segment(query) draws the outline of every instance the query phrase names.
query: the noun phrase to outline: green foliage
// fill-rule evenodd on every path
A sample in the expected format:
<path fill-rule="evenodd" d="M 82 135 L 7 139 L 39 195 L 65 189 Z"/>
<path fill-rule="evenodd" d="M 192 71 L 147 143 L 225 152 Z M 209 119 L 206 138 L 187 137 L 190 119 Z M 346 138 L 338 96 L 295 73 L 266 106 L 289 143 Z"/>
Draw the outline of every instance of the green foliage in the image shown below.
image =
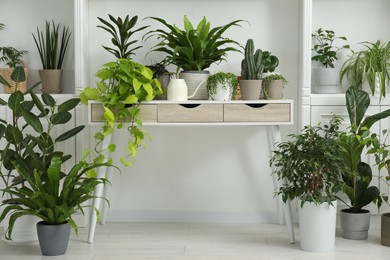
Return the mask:
<path fill-rule="evenodd" d="M 312 56 L 312 60 L 319 62 L 327 68 L 328 67 L 334 68 L 334 64 L 335 60 L 338 60 L 337 54 L 340 50 L 345 49 L 350 49 L 350 45 L 343 45 L 342 47 L 338 47 L 333 44 L 337 40 L 347 41 L 347 38 L 345 36 L 337 37 L 335 36 L 335 32 L 331 30 L 325 30 L 320 28 L 313 32 L 312 35 L 313 40 L 315 43 L 312 49 L 316 54 Z"/>
<path fill-rule="evenodd" d="M 370 116 L 365 117 L 365 114 L 370 104 L 369 94 L 364 91 L 360 90 L 355 87 L 350 87 L 346 93 L 346 104 L 351 126 L 349 130 L 339 134 L 339 141 L 341 149 L 341 157 L 344 161 L 346 169 L 342 174 L 343 181 L 342 190 L 348 197 L 351 203 L 348 203 L 339 198 L 342 201 L 349 207 L 351 212 L 361 212 L 362 208 L 372 202 L 376 203 L 380 207 L 383 201 L 387 201 L 387 197 L 380 194 L 379 189 L 375 186 L 369 186 L 372 179 L 372 174 L 370 166 L 361 161 L 362 154 L 365 147 L 370 147 L 375 141 L 370 134 L 370 129 L 373 124 L 380 120 L 390 116 L 390 109 Z"/>
<path fill-rule="evenodd" d="M 0 51 L 2 55 L 1 57 L 0 55 L 0 61 L 5 63 L 5 64 L 11 68 L 14 68 L 19 65 L 22 66 L 24 65 L 22 58 L 24 55 L 28 53 L 28 51 L 23 50 L 19 51 L 13 47 L 0 47 Z"/>
<path fill-rule="evenodd" d="M 237 76 L 232 73 L 219 72 L 217 73 L 209 76 L 207 80 L 207 84 L 206 86 L 210 94 L 216 94 L 216 87 L 218 83 L 221 83 L 223 88 L 232 88 L 232 93 L 235 93 L 238 83 L 238 81 Z"/>
<path fill-rule="evenodd" d="M 241 63 L 241 79 L 246 80 L 250 80 L 254 79 L 255 80 L 262 79 L 262 74 L 264 70 L 263 53 L 262 49 L 257 49 L 255 52 L 254 42 L 252 39 L 248 39 L 245 47 L 245 51 L 244 58 Z"/>
<path fill-rule="evenodd" d="M 99 80 L 96 84 L 98 88 L 87 88 L 80 94 L 81 102 L 87 104 L 89 100 L 100 101 L 104 109 L 103 127 L 99 133 L 95 134 L 96 146 L 95 151 L 101 156 L 104 151 L 98 148 L 105 136 L 112 134 L 115 128 L 119 129 L 124 128 L 129 132 L 130 137 L 127 143 L 127 155 L 119 159 L 124 166 L 129 166 L 134 163 L 128 159 L 130 157 L 133 161 L 136 157 L 137 149 L 141 144 L 145 146 L 144 139 L 147 135 L 146 131 L 142 128 L 142 122 L 139 117 L 140 109 L 140 102 L 153 100 L 156 95 L 162 95 L 162 90 L 159 81 L 153 78 L 153 72 L 148 68 L 139 63 L 126 59 L 120 59 L 115 62 L 106 63 L 103 68 L 98 71 L 96 75 Z M 109 149 L 114 150 L 113 145 Z"/>
<path fill-rule="evenodd" d="M 2 205 L 4 209 L 0 217 L 0 221 L 4 221 L 5 215 L 10 214 L 9 227 L 6 233 L 7 240 L 11 238 L 13 227 L 17 219 L 24 215 L 33 215 L 50 224 L 56 224 L 68 221 L 71 226 L 77 231 L 77 226 L 71 216 L 78 211 L 83 212 L 84 202 L 94 197 L 93 192 L 95 186 L 107 182 L 102 178 L 96 178 L 95 168 L 102 166 L 110 166 L 110 163 L 86 162 L 87 154 L 67 172 L 63 172 L 63 165 L 72 157 L 56 149 L 57 144 L 68 141 L 84 129 L 84 125 L 75 127 L 54 138 L 53 134 L 57 126 L 65 124 L 71 120 L 72 116 L 70 112 L 79 102 L 78 98 L 70 99 L 59 105 L 50 94 L 43 93 L 40 99 L 30 88 L 30 98 L 25 98 L 25 94 L 19 91 L 12 93 L 7 101 L 0 99 L 1 104 L 8 107 L 12 113 L 12 119 L 9 123 L 0 119 L 0 139 L 8 143 L 0 151 L 0 161 L 1 177 L 6 186 L 2 191 L 11 197 L 3 201 Z"/>
<path fill-rule="evenodd" d="M 104 49 L 111 53 L 117 58 L 126 58 L 130 59 L 133 54 L 134 56 L 134 51 L 142 47 L 143 46 L 139 46 L 129 49 L 133 44 L 137 43 L 137 40 L 130 40 L 134 33 L 139 32 L 150 26 L 144 26 L 134 30 L 134 31 L 130 30 L 137 24 L 138 16 L 134 16 L 130 20 L 128 15 L 123 19 L 119 17 L 115 19 L 116 18 L 109 14 L 109 18 L 112 23 L 99 17 L 98 18 L 103 25 L 96 26 L 106 31 L 112 36 L 111 40 L 112 44 L 118 49 L 110 48 L 112 47 L 103 46 Z"/>
<path fill-rule="evenodd" d="M 268 75 L 262 79 L 264 83 L 268 83 L 275 80 L 281 80 L 283 81 L 283 85 L 289 84 L 288 83 L 287 79 L 282 75 L 280 74 L 271 74 L 269 75 Z"/>
<path fill-rule="evenodd" d="M 162 62 L 165 65 L 172 64 L 177 66 L 177 69 L 202 71 L 210 67 L 210 65 L 217 62 L 226 61 L 227 54 L 232 51 L 241 52 L 234 46 L 241 47 L 236 41 L 222 37 L 226 30 L 233 26 L 239 26 L 243 20 L 236 20 L 222 26 L 218 26 L 214 28 L 210 28 L 210 23 L 204 17 L 195 28 L 185 15 L 184 16 L 184 29 L 180 29 L 175 25 L 171 25 L 163 19 L 156 17 L 148 17 L 148 19 L 152 19 L 164 25 L 169 30 L 159 29 L 148 32 L 143 36 L 146 40 L 152 37 L 156 37 L 160 41 L 153 47 L 152 51 L 156 51 L 163 52 L 167 55 Z"/>
<path fill-rule="evenodd" d="M 334 193 L 340 189 L 341 172 L 343 169 L 343 162 L 340 157 L 340 148 L 337 139 L 340 118 L 335 117 L 330 121 L 329 125 L 305 126 L 300 134 L 290 135 L 291 141 L 279 143 L 270 161 L 270 165 L 273 166 L 273 174 L 277 175 L 279 179 L 287 180 L 287 183 L 280 187 L 277 194 L 282 196 L 284 202 L 298 197 L 301 201 L 301 207 L 305 202 L 310 202 L 318 204 L 325 202 L 330 203 L 334 198 Z"/>
<path fill-rule="evenodd" d="M 15 82 L 15 89 L 17 89 L 18 84 L 22 82 L 26 81 L 26 76 L 23 67 L 17 65 L 11 74 L 11 80 Z M 0 75 L 0 84 L 2 84 L 12 89 L 11 83 L 7 81 Z M 37 86 L 35 85 L 40 84 L 38 83 L 34 85 Z"/>
<path fill-rule="evenodd" d="M 68 27 L 62 26 L 62 30 L 60 30 L 61 23 L 55 24 L 53 20 L 50 24 L 47 20 L 46 23 L 45 30 L 40 31 L 37 27 L 37 35 L 32 34 L 37 48 L 39 53 L 43 69 L 61 69 L 71 34 Z"/>
<path fill-rule="evenodd" d="M 363 83 L 367 82 L 373 95 L 375 94 L 375 90 L 376 80 L 379 80 L 380 90 L 380 98 L 385 97 L 386 95 L 386 88 L 390 79 L 389 68 L 390 70 L 390 42 L 384 43 L 378 40 L 374 43 L 368 42 L 363 42 L 364 49 L 362 51 L 356 52 L 344 63 L 341 69 L 341 73 L 340 77 L 342 81 L 345 76 L 350 81 L 351 85 L 362 88 Z"/>
<path fill-rule="evenodd" d="M 268 51 L 264 51 L 263 50 L 262 55 L 263 53 L 262 62 L 264 66 L 264 71 L 262 72 L 274 72 L 276 68 L 279 64 L 279 59 L 274 55 L 270 52 Z"/>

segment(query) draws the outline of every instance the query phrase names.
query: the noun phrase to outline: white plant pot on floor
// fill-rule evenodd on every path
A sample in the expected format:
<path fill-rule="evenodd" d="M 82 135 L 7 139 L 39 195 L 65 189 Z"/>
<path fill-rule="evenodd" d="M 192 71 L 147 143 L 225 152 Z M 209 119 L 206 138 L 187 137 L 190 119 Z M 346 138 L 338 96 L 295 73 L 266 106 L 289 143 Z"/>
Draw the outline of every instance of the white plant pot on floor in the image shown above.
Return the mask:
<path fill-rule="evenodd" d="M 299 218 L 300 240 L 300 245 L 303 250 L 313 252 L 330 252 L 334 250 L 335 242 L 336 219 L 337 207 L 337 201 L 334 201 L 332 205 L 330 205 L 327 203 L 323 203 L 319 205 L 312 203 L 306 202 L 303 207 L 299 207 Z"/>

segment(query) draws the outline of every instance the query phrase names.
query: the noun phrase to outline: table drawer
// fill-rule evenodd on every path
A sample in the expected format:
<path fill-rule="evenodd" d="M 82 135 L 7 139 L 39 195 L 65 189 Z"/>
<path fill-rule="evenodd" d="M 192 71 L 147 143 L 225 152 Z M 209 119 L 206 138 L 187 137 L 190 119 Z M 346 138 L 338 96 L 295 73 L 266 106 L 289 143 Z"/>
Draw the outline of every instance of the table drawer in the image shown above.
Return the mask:
<path fill-rule="evenodd" d="M 200 122 L 223 122 L 223 104 L 192 104 L 158 104 L 158 123 L 178 123 L 185 122 L 183 123 Z"/>
<path fill-rule="evenodd" d="M 157 122 L 157 105 L 153 104 L 141 104 L 140 107 L 140 112 L 139 117 L 142 121 L 144 123 L 153 123 Z M 90 121 L 93 122 L 101 122 L 103 117 L 104 110 L 101 104 L 99 103 L 91 103 L 90 116 Z"/>
<path fill-rule="evenodd" d="M 224 104 L 224 121 L 227 122 L 291 122 L 291 103 L 275 104 L 271 103 L 267 104 L 245 104 Z"/>

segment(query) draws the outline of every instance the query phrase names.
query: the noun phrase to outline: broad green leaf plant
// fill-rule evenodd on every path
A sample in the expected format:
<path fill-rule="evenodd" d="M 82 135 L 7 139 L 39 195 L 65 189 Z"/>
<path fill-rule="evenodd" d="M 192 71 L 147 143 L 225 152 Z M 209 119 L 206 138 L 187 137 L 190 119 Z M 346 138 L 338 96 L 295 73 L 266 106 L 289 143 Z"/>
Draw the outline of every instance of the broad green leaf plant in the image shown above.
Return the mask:
<path fill-rule="evenodd" d="M 100 147 L 105 137 L 113 134 L 115 129 L 126 129 L 130 135 L 127 144 L 125 156 L 121 157 L 120 162 L 127 167 L 132 165 L 136 156 L 138 147 L 142 146 L 146 146 L 144 139 L 149 136 L 143 127 L 141 119 L 139 118 L 140 108 L 140 102 L 153 100 L 156 95 L 161 95 L 162 91 L 160 83 L 157 79 L 153 79 L 153 72 L 145 66 L 139 63 L 126 59 L 118 59 L 117 61 L 104 64 L 103 68 L 96 73 L 98 80 L 96 84 L 97 88 L 85 88 L 80 95 L 82 104 L 88 104 L 88 100 L 101 102 L 104 110 L 103 121 L 103 125 L 100 132 L 96 133 L 94 137 L 96 141 L 95 151 L 97 152 L 99 160 L 103 160 L 104 154 L 107 150 L 111 152 L 115 151 L 116 145 L 112 143 L 106 148 Z"/>
<path fill-rule="evenodd" d="M 13 228 L 16 220 L 25 215 L 34 215 L 49 224 L 57 224 L 67 222 L 77 231 L 77 226 L 72 217 L 77 211 L 83 212 L 83 207 L 91 207 L 83 203 L 94 197 L 93 192 L 95 186 L 106 183 L 105 179 L 96 177 L 95 168 L 102 166 L 110 166 L 111 163 L 87 162 L 88 150 L 84 151 L 84 157 L 71 168 L 68 172 L 64 172 L 64 164 L 72 157 L 59 149 L 56 145 L 69 141 L 84 129 L 84 125 L 74 127 L 56 136 L 54 131 L 57 126 L 65 124 L 72 119 L 71 110 L 79 104 L 79 98 L 72 98 L 60 104 L 49 94 L 43 93 L 40 98 L 31 90 L 40 84 L 38 83 L 25 94 L 19 91 L 12 93 L 7 100 L 0 99 L 0 105 L 5 106 L 12 112 L 12 120 L 6 121 L 0 118 L 0 139 L 5 140 L 7 144 L 0 149 L 0 175 L 6 187 L 2 191 L 8 198 L 3 201 L 2 205 L 4 209 L 0 216 L 0 222 L 9 214 L 9 226 L 6 232 L 6 238 L 11 239 Z M 1 76 L 0 81 L 5 81 Z"/>
<path fill-rule="evenodd" d="M 148 17 L 145 19 L 152 19 L 160 23 L 167 28 L 167 30 L 161 29 L 151 30 L 142 37 L 146 40 L 152 37 L 156 37 L 159 42 L 151 50 L 165 53 L 167 55 L 162 62 L 165 65 L 174 64 L 179 72 L 179 69 L 201 71 L 209 68 L 214 63 L 225 61 L 229 52 L 241 52 L 242 48 L 239 43 L 231 39 L 222 36 L 228 29 L 234 26 L 241 26 L 240 24 L 244 20 L 235 20 L 225 25 L 212 28 L 209 21 L 204 17 L 195 28 L 186 16 L 184 16 L 184 29 L 181 29 L 175 25 L 171 25 L 162 18 L 154 17 Z"/>

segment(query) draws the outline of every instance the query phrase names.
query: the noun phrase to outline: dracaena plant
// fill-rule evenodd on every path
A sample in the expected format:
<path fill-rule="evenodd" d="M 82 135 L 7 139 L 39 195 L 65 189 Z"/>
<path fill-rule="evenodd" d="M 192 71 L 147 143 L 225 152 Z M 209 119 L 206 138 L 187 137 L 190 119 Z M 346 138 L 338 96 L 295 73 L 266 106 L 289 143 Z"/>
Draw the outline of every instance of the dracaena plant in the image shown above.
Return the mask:
<path fill-rule="evenodd" d="M 7 100 L 0 99 L 1 105 L 5 106 L 12 112 L 12 121 L 0 120 L 0 139 L 5 140 L 6 144 L 0 151 L 1 177 L 5 185 L 2 194 L 7 194 L 8 199 L 4 200 L 2 204 L 4 209 L 0 217 L 1 222 L 9 214 L 9 226 L 5 236 L 10 240 L 15 221 L 25 215 L 34 215 L 49 224 L 59 224 L 67 221 L 77 231 L 77 226 L 71 216 L 79 210 L 83 212 L 84 202 L 94 197 L 93 192 L 94 187 L 105 182 L 104 178 L 96 178 L 95 168 L 102 166 L 110 166 L 110 163 L 101 163 L 97 161 L 87 162 L 88 151 L 86 150 L 83 159 L 76 163 L 68 172 L 64 172 L 63 164 L 70 159 L 72 155 L 65 154 L 56 148 L 58 144 L 64 143 L 84 129 L 84 125 L 74 127 L 54 137 L 55 127 L 68 123 L 72 118 L 71 110 L 79 103 L 79 98 L 72 98 L 59 105 L 51 95 L 44 93 L 39 98 L 30 87 L 28 99 L 20 90 L 12 93 Z"/>
<path fill-rule="evenodd" d="M 240 23 L 244 20 L 235 20 L 225 25 L 212 28 L 209 21 L 204 17 L 195 28 L 186 16 L 184 16 L 184 29 L 181 29 L 175 25 L 171 25 L 162 18 L 154 17 L 147 17 L 162 24 L 166 29 L 158 29 L 150 31 L 142 37 L 147 40 L 151 37 L 156 37 L 159 42 L 151 50 L 165 53 L 166 57 L 163 61 L 164 65 L 172 64 L 178 67 L 177 69 L 201 71 L 207 69 L 214 63 L 225 61 L 229 52 L 240 52 L 242 48 L 239 43 L 231 39 L 222 36 L 228 29 L 234 26 L 241 26 Z"/>
<path fill-rule="evenodd" d="M 130 136 L 126 148 L 126 155 L 120 158 L 120 162 L 126 166 L 132 165 L 133 161 L 136 157 L 138 147 L 145 145 L 144 138 L 148 136 L 145 130 L 142 126 L 142 122 L 139 116 L 141 102 L 153 100 L 156 95 L 162 95 L 162 90 L 159 80 L 153 78 L 153 72 L 145 66 L 139 63 L 126 59 L 120 59 L 115 62 L 106 63 L 103 68 L 98 71 L 96 75 L 99 80 L 96 84 L 98 88 L 85 88 L 80 95 L 82 104 L 88 104 L 89 100 L 101 102 L 104 109 L 103 124 L 101 131 L 95 134 L 96 145 L 95 150 L 100 158 L 105 150 L 99 148 L 105 137 L 112 134 L 116 128 L 120 129 L 124 128 L 128 131 Z M 110 144 L 107 148 L 103 147 L 103 149 L 107 149 L 112 153 L 116 148 L 116 144 Z"/>
<path fill-rule="evenodd" d="M 142 47 L 143 46 L 138 46 L 134 47 L 132 46 L 138 42 L 137 40 L 131 40 L 131 37 L 136 33 L 145 29 L 150 26 L 144 26 L 137 29 L 131 30 L 136 24 L 139 16 L 135 16 L 130 19 L 128 14 L 123 20 L 121 17 L 116 18 L 109 14 L 109 19 L 111 20 L 111 24 L 109 21 L 102 18 L 98 17 L 98 19 L 103 25 L 96 26 L 108 32 L 112 37 L 111 42 L 116 48 L 116 49 L 107 46 L 103 46 L 103 48 L 112 54 L 117 58 L 128 58 L 130 59 L 133 54 L 134 56 L 134 51 Z"/>

